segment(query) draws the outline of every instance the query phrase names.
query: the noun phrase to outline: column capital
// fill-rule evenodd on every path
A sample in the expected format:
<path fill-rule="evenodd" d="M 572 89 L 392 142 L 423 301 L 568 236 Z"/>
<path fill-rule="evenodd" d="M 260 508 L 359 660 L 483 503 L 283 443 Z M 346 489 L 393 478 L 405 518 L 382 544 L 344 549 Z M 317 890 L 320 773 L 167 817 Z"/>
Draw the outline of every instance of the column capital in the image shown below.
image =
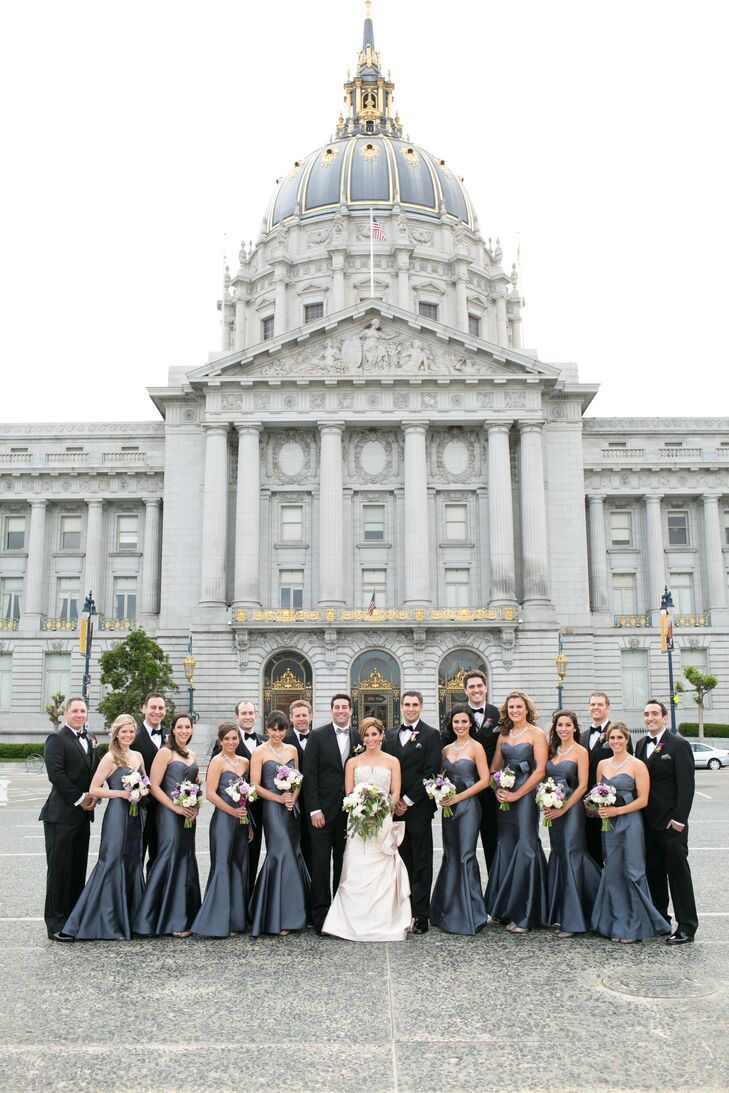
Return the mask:
<path fill-rule="evenodd" d="M 213 435 L 219 433 L 227 437 L 229 430 L 230 422 L 226 421 L 222 422 L 202 422 L 202 428 L 207 435 Z"/>
<path fill-rule="evenodd" d="M 42 499 L 30 499 L 30 505 L 31 509 L 45 509 L 49 503 L 49 501 L 46 497 Z"/>
<path fill-rule="evenodd" d="M 517 422 L 520 434 L 524 434 L 530 432 L 537 432 L 541 433 L 545 424 L 544 420 L 519 419 Z"/>
<path fill-rule="evenodd" d="M 404 433 L 421 431 L 423 434 L 427 433 L 430 423 L 429 419 L 415 419 L 403 420 L 401 423 L 401 427 Z"/>
<path fill-rule="evenodd" d="M 663 494 L 643 494 L 643 500 L 647 506 L 650 502 L 652 504 L 660 504 L 663 499 Z"/>
<path fill-rule="evenodd" d="M 94 498 L 92 499 L 86 499 L 86 504 L 89 509 L 102 509 L 105 502 L 104 498 Z"/>
<path fill-rule="evenodd" d="M 605 493 L 597 494 L 591 493 L 587 495 L 589 504 L 601 505 L 604 504 L 607 496 Z"/>
<path fill-rule="evenodd" d="M 346 427 L 346 422 L 340 419 L 330 420 L 332 421 L 322 420 L 317 422 L 317 427 L 322 434 L 326 432 L 336 432 L 342 435 Z"/>
<path fill-rule="evenodd" d="M 503 433 L 508 434 L 511 430 L 513 422 L 511 421 L 503 421 L 485 420 L 482 427 L 489 435 L 492 434 Z"/>
<path fill-rule="evenodd" d="M 701 499 L 704 504 L 708 502 L 712 503 L 717 503 L 724 494 L 724 491 L 719 490 L 715 491 L 703 491 L 701 495 Z"/>
<path fill-rule="evenodd" d="M 144 499 L 144 503 L 147 509 L 152 509 L 159 508 L 162 503 L 162 499 L 158 497 L 156 498 L 148 498 Z"/>
<path fill-rule="evenodd" d="M 262 422 L 239 421 L 234 422 L 234 426 L 239 435 L 248 434 L 261 434 L 263 427 Z"/>

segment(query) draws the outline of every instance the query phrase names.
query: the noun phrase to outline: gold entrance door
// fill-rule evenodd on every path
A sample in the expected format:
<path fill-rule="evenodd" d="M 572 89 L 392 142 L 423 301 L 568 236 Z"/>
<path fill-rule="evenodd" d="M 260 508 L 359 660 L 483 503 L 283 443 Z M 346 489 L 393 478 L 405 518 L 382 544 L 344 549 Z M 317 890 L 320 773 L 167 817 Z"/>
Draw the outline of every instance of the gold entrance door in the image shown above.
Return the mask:
<path fill-rule="evenodd" d="M 353 674 L 352 695 L 354 702 L 354 717 L 356 727 L 367 717 L 377 717 L 387 729 L 398 723 L 400 714 L 399 707 L 400 698 L 399 669 L 393 660 L 395 678 L 387 678 L 378 664 L 362 662 L 362 658 L 358 658 L 359 664 L 354 666 Z M 356 670 L 358 666 L 365 669 L 370 668 L 369 673 L 360 672 L 358 679 Z M 383 654 L 378 654 L 378 660 L 383 661 Z M 382 664 L 382 667 L 389 667 L 389 664 Z"/>
<path fill-rule="evenodd" d="M 264 675 L 264 719 L 272 710 L 279 710 L 288 717 L 291 703 L 302 698 L 312 704 L 312 693 L 311 670 L 308 660 L 302 656 L 289 653 L 283 656 L 279 655 L 268 662 Z"/>

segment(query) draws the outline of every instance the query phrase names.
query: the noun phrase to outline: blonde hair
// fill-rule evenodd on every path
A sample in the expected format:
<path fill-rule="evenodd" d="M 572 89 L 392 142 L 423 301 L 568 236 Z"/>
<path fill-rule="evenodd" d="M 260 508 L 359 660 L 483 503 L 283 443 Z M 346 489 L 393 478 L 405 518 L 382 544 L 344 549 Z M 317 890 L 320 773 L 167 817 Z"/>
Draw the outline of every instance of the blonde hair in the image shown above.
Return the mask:
<path fill-rule="evenodd" d="M 123 752 L 118 741 L 119 730 L 127 725 L 133 725 L 136 731 L 136 721 L 130 714 L 121 714 L 113 721 L 110 731 L 109 748 L 109 752 L 114 760 L 115 766 L 120 767 L 126 765 L 127 761 L 127 753 Z"/>
<path fill-rule="evenodd" d="M 611 733 L 616 730 L 629 742 L 631 738 L 631 733 L 629 727 L 623 722 L 618 721 L 614 722 L 611 722 L 607 730 L 607 741 Z"/>
<path fill-rule="evenodd" d="M 511 698 L 519 698 L 525 703 L 526 709 L 526 721 L 536 727 L 536 722 L 539 717 L 539 712 L 535 705 L 526 692 L 518 690 L 512 690 L 505 698 L 499 710 L 500 716 L 500 729 L 501 735 L 508 735 L 513 727 L 513 722 L 508 715 L 508 703 Z"/>

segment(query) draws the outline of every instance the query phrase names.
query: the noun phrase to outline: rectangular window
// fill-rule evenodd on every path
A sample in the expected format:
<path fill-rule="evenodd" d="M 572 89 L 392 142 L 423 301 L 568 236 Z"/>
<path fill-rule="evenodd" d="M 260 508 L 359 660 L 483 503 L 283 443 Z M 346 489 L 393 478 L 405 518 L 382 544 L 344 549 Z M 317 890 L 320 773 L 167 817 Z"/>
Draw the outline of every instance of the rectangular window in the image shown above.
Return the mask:
<path fill-rule="evenodd" d="M 628 510 L 614 510 L 609 513 L 610 529 L 610 545 L 613 547 L 621 547 L 632 546 L 633 539 L 632 532 L 632 512 Z"/>
<path fill-rule="evenodd" d="M 324 313 L 324 306 L 321 302 L 304 305 L 304 322 L 307 324 L 322 318 Z"/>
<path fill-rule="evenodd" d="M 669 579 L 669 586 L 673 599 L 675 616 L 694 614 L 695 608 L 694 585 L 693 573 L 688 572 L 671 573 Z"/>
<path fill-rule="evenodd" d="M 303 592 L 304 574 L 302 570 L 281 570 L 279 578 L 280 584 L 280 607 L 284 609 L 299 610 L 303 608 Z"/>
<path fill-rule="evenodd" d="M 280 538 L 281 542 L 303 542 L 303 505 L 291 505 L 285 504 L 281 506 L 280 515 Z"/>
<path fill-rule="evenodd" d="M 463 607 L 469 605 L 469 597 L 470 575 L 468 569 L 447 568 L 445 572 L 446 607 Z"/>
<path fill-rule="evenodd" d="M 80 593 L 80 583 L 78 577 L 59 577 L 57 584 L 57 594 L 56 617 L 65 621 L 78 620 Z"/>
<path fill-rule="evenodd" d="M 627 448 L 627 441 L 608 441 L 608 449 L 622 449 Z"/>
<path fill-rule="evenodd" d="M 273 339 L 274 333 L 274 316 L 268 316 L 262 319 L 262 340 L 264 341 Z"/>
<path fill-rule="evenodd" d="M 467 519 L 468 515 L 467 504 L 445 504 L 445 540 L 462 542 L 466 540 L 467 536 Z"/>
<path fill-rule="evenodd" d="M 641 710 L 650 696 L 650 681 L 648 655 L 646 650 L 621 650 L 621 662 L 623 693 L 623 709 Z"/>
<path fill-rule="evenodd" d="M 384 608 L 386 604 L 386 585 L 387 571 L 383 569 L 362 569 L 362 599 L 363 607 L 366 611 L 371 606 L 373 595 L 375 608 Z"/>
<path fill-rule="evenodd" d="M 480 337 L 481 321 L 478 315 L 469 314 L 468 319 L 468 331 L 471 336 Z"/>
<path fill-rule="evenodd" d="M 724 510 L 724 537 L 725 545 L 729 546 L 729 510 Z"/>
<path fill-rule="evenodd" d="M 420 301 L 418 307 L 419 315 L 426 318 L 437 321 L 438 317 L 438 304 Z"/>
<path fill-rule="evenodd" d="M 139 520 L 137 514 L 119 514 L 117 517 L 117 533 L 116 550 L 138 550 L 138 526 Z"/>
<path fill-rule="evenodd" d="M 61 515 L 61 525 L 60 546 L 61 550 L 79 550 L 81 547 L 81 529 L 82 519 L 80 515 Z"/>
<path fill-rule="evenodd" d="M 26 521 L 25 516 L 7 516 L 5 520 L 5 539 L 4 548 L 7 550 L 23 550 L 25 547 L 25 531 Z"/>
<path fill-rule="evenodd" d="M 615 613 L 621 615 L 634 615 L 637 611 L 636 576 L 634 573 L 614 573 L 612 577 L 613 591 L 613 608 Z"/>
<path fill-rule="evenodd" d="M 113 588 L 114 618 L 118 620 L 134 620 L 136 616 L 137 576 L 129 577 L 114 577 Z"/>
<path fill-rule="evenodd" d="M 6 711 L 11 709 L 11 683 L 12 661 L 12 654 L 1 653 L 0 656 L 0 711 Z"/>
<path fill-rule="evenodd" d="M 8 577 L 0 579 L 0 618 L 6 620 L 18 620 L 20 617 L 20 602 L 22 591 L 23 581 L 23 577 Z"/>
<path fill-rule="evenodd" d="M 71 653 L 46 653 L 44 659 L 44 694 L 43 705 L 50 704 L 53 696 L 59 693 L 65 698 L 70 695 L 71 687 Z"/>
<path fill-rule="evenodd" d="M 383 541 L 385 529 L 385 506 L 378 504 L 365 504 L 363 507 L 363 532 L 365 541 Z"/>
<path fill-rule="evenodd" d="M 668 523 L 668 541 L 670 546 L 683 546 L 688 545 L 689 540 L 688 529 L 688 512 L 681 510 L 670 510 L 667 517 Z"/>

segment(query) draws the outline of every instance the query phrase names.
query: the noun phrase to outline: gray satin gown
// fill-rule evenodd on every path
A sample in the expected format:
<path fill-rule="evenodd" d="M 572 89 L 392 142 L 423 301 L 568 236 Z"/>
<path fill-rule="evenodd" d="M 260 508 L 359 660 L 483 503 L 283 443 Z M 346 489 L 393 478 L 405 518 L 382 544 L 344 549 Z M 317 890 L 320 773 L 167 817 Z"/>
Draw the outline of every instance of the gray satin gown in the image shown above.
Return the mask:
<path fill-rule="evenodd" d="M 590 929 L 590 919 L 601 877 L 601 871 L 586 850 L 584 807 L 580 801 L 559 819 L 554 820 L 549 830 L 551 850 L 548 864 L 547 887 L 547 899 L 548 903 L 547 922 L 552 925 L 559 925 L 564 932 L 583 933 Z M 572 793 L 579 783 L 577 763 L 567 759 L 556 765 L 550 760 L 547 764 L 546 775 Z"/>
<path fill-rule="evenodd" d="M 121 798 L 109 798 L 105 807 L 97 862 L 62 931 L 80 940 L 114 940 L 131 938 L 131 921 L 141 902 L 144 888 L 142 868 L 142 837 L 141 814 L 131 817 L 129 801 Z M 107 780 L 110 789 L 123 791 L 122 777 L 132 772 L 129 766 L 115 768 Z"/>
<path fill-rule="evenodd" d="M 591 919 L 592 928 L 603 936 L 635 941 L 670 933 L 670 927 L 652 902 L 645 872 L 645 850 L 643 821 L 640 811 L 612 818 L 613 829 L 602 833 L 604 860 L 604 868 Z M 636 785 L 634 779 L 626 773 L 620 773 L 613 778 L 602 777 L 602 782 L 613 786 L 625 805 L 636 798 Z"/>
<path fill-rule="evenodd" d="M 239 819 L 215 807 L 209 830 L 210 868 L 203 903 L 192 925 L 192 933 L 212 937 L 228 937 L 231 932 L 240 933 L 245 930 L 247 918 L 248 845 L 250 826 L 240 823 Z M 218 794 L 225 799 L 225 788 L 239 778 L 233 771 L 223 771 L 218 782 Z"/>
<path fill-rule="evenodd" d="M 542 926 L 547 920 L 547 906 L 546 885 L 547 863 L 539 838 L 538 830 L 540 814 L 535 802 L 535 790 L 511 805 L 509 811 L 497 811 L 498 823 L 497 849 L 489 876 L 485 897 L 487 913 L 494 918 L 512 922 L 524 929 Z M 517 774 L 514 790 L 518 789 L 528 778 L 535 768 L 533 749 L 530 743 L 512 745 L 505 742 L 502 746 L 503 763 Z"/>
<path fill-rule="evenodd" d="M 141 904 L 133 919 L 132 926 L 134 934 L 158 936 L 189 931 L 201 905 L 200 883 L 195 852 L 196 823 L 185 829 L 183 817 L 161 804 L 156 811 L 158 854 L 150 871 Z M 164 792 L 170 796 L 176 784 L 185 780 L 196 781 L 198 776 L 198 765 L 188 765 L 182 759 L 170 761 L 161 784 Z"/>
<path fill-rule="evenodd" d="M 429 916 L 431 923 L 447 933 L 473 935 L 486 924 L 487 917 L 476 853 L 477 840 L 480 832 L 481 808 L 477 794 L 453 806 L 453 817 L 442 819 L 443 857 L 433 893 Z M 452 761 L 446 757 L 444 764 L 444 774 L 455 784 L 457 793 L 467 789 L 479 779 L 476 763 L 466 758 Z"/>
<path fill-rule="evenodd" d="M 249 906 L 252 936 L 257 937 L 263 934 L 278 934 L 285 930 L 301 930 L 310 922 L 311 890 L 310 877 L 300 850 L 300 823 L 298 802 L 292 811 L 274 802 L 263 799 L 262 807 L 266 849 L 266 858 L 258 876 Z M 283 796 L 273 782 L 280 763 L 268 759 L 262 765 L 261 784 L 267 791 Z"/>

